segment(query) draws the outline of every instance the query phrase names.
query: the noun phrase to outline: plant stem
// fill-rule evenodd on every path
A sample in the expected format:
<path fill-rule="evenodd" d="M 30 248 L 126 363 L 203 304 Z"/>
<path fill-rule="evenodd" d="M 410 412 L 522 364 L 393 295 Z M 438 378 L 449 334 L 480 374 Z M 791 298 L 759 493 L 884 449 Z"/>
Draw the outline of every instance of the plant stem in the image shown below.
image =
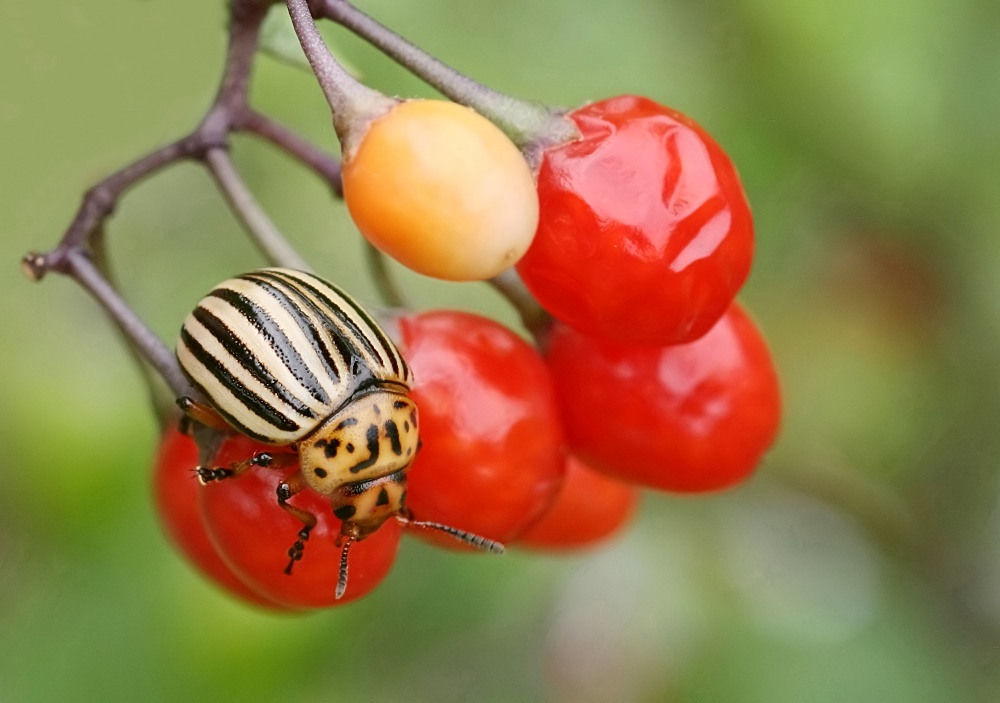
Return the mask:
<path fill-rule="evenodd" d="M 517 311 L 525 328 L 533 337 L 538 347 L 544 349 L 552 323 L 552 317 L 544 310 L 526 287 L 514 269 L 509 269 L 488 280 L 491 285 L 506 298 Z"/>
<path fill-rule="evenodd" d="M 305 271 L 312 271 L 307 263 L 287 241 L 255 199 L 235 167 L 229 155 L 224 149 L 208 149 L 205 155 L 206 166 L 213 176 L 220 190 L 254 242 L 267 260 L 273 264 Z"/>
<path fill-rule="evenodd" d="M 556 143 L 565 142 L 578 136 L 574 124 L 559 116 L 558 112 L 539 103 L 518 99 L 496 91 L 474 80 L 445 64 L 359 10 L 345 0 L 312 0 L 314 12 L 343 26 L 367 41 L 453 101 L 469 106 L 496 124 L 523 150 L 534 151 Z"/>
<path fill-rule="evenodd" d="M 48 269 L 62 273 L 68 273 L 65 260 L 67 253 L 85 246 L 89 238 L 113 211 L 123 194 L 142 180 L 169 165 L 192 156 L 201 148 L 196 141 L 189 136 L 154 151 L 129 164 L 88 190 L 84 195 L 81 205 L 58 247 L 45 256 L 45 266 L 34 275 L 39 279 Z"/>
<path fill-rule="evenodd" d="M 234 167 L 228 153 L 228 135 L 238 129 L 247 129 L 275 143 L 323 177 L 335 192 L 339 191 L 339 164 L 331 157 L 288 130 L 253 112 L 247 105 L 247 89 L 261 24 L 273 0 L 231 0 L 230 5 L 229 39 L 223 73 L 215 98 L 206 114 L 194 131 L 131 162 L 87 190 L 74 217 L 57 246 L 47 253 L 28 253 L 21 262 L 27 277 L 37 281 L 50 271 L 70 277 L 87 290 L 110 315 L 127 339 L 130 347 L 160 375 L 176 396 L 193 394 L 171 351 L 142 321 L 103 274 L 94 257 L 103 257 L 102 231 L 122 196 L 145 179 L 178 162 L 191 159 L 201 161 L 211 172 L 234 211 L 268 258 L 276 263 L 308 269 L 305 263 L 283 237 L 257 203 Z"/>
<path fill-rule="evenodd" d="M 228 40 L 226 56 L 221 79 L 213 104 L 215 106 L 224 106 L 230 110 L 245 104 L 250 75 L 257 48 L 261 27 L 268 12 L 270 3 L 251 0 L 231 0 L 228 30 Z"/>
<path fill-rule="evenodd" d="M 393 108 L 398 102 L 360 83 L 343 68 L 330 52 L 316 26 L 307 0 L 286 0 L 293 27 L 332 112 L 334 127 L 340 139 L 345 162 L 353 156 L 370 123 Z"/>
<path fill-rule="evenodd" d="M 147 360 L 145 354 L 122 329 L 120 325 L 116 325 L 120 339 L 124 342 L 134 363 L 139 370 L 145 383 L 149 399 L 160 429 L 166 428 L 169 421 L 177 415 L 176 396 L 172 393 L 159 373 Z M 116 292 L 118 288 L 107 252 L 103 226 L 97 230 L 91 238 L 91 258 L 95 268 Z"/>
<path fill-rule="evenodd" d="M 330 187 L 336 198 L 343 198 L 341 174 L 341 164 L 337 159 L 319 149 L 295 133 L 271 119 L 251 109 L 247 109 L 241 116 L 241 121 L 234 128 L 252 133 L 266 140 L 279 148 L 310 169 Z"/>
<path fill-rule="evenodd" d="M 409 307 L 401 290 L 398 286 L 389 268 L 386 255 L 365 238 L 364 243 L 365 255 L 369 270 L 379 295 L 384 305 L 395 308 L 405 308 Z"/>
<path fill-rule="evenodd" d="M 190 395 L 193 391 L 183 374 L 172 352 L 138 316 L 96 268 L 90 256 L 82 250 L 75 250 L 66 255 L 67 273 L 91 294 L 108 313 L 124 334 L 166 382 L 175 396 Z"/>

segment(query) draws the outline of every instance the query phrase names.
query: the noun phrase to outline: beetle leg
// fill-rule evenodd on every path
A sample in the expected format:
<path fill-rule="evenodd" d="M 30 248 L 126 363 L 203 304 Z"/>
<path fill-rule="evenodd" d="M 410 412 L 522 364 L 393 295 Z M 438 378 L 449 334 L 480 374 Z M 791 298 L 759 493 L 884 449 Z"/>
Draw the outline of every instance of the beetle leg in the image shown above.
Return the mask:
<path fill-rule="evenodd" d="M 315 514 L 302 508 L 289 504 L 288 500 L 303 489 L 303 482 L 300 475 L 296 474 L 278 485 L 276 492 L 279 506 L 288 513 L 302 522 L 303 526 L 297 535 L 297 539 L 287 553 L 289 557 L 289 562 L 284 572 L 290 575 L 295 562 L 302 559 L 305 543 L 308 539 L 311 531 L 316 525 L 317 521 Z"/>
<path fill-rule="evenodd" d="M 232 431 L 232 427 L 223 419 L 216 410 L 209 405 L 205 403 L 197 401 L 188 396 L 181 396 L 176 400 L 177 405 L 188 420 L 192 420 L 210 428 L 223 431 Z"/>
<path fill-rule="evenodd" d="M 276 470 L 281 470 L 286 468 L 296 460 L 295 455 L 287 454 L 272 454 L 268 452 L 256 452 L 249 459 L 231 464 L 229 467 L 219 467 L 211 468 L 199 466 L 194 469 L 201 485 L 211 482 L 239 476 L 254 467 L 261 467 Z"/>

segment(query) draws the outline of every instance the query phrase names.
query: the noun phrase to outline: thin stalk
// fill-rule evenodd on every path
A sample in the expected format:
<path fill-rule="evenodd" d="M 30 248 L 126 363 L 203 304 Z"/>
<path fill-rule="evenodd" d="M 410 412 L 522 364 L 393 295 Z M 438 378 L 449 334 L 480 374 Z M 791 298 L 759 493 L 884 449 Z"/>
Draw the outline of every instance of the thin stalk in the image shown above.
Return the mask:
<path fill-rule="evenodd" d="M 393 308 L 410 308 L 389 267 L 387 257 L 384 253 L 365 239 L 364 246 L 366 261 L 377 291 L 384 305 Z"/>
<path fill-rule="evenodd" d="M 28 273 L 37 281 L 48 269 L 63 273 L 67 272 L 66 258 L 68 253 L 86 246 L 90 238 L 104 223 L 107 217 L 112 213 L 123 194 L 141 181 L 168 166 L 196 155 L 200 148 L 196 139 L 189 136 L 162 147 L 139 158 L 87 190 L 83 197 L 80 207 L 58 246 L 44 257 L 44 267 L 31 269 Z"/>
<path fill-rule="evenodd" d="M 515 308 L 519 315 L 523 326 L 533 337 L 540 349 L 545 347 L 552 322 L 552 317 L 540 305 L 524 284 L 515 269 L 509 269 L 493 277 L 487 281 Z"/>
<path fill-rule="evenodd" d="M 367 125 L 393 108 L 398 102 L 360 83 L 343 68 L 330 52 L 316 26 L 307 0 L 286 0 L 293 27 L 332 112 L 334 127 L 340 139 L 345 160 L 351 157 L 367 130 Z"/>
<path fill-rule="evenodd" d="M 246 104 L 250 76 L 260 36 L 260 31 L 270 6 L 276 3 L 250 0 L 231 0 L 229 21 L 227 50 L 221 79 L 212 105 L 231 112 Z"/>
<path fill-rule="evenodd" d="M 339 160 L 321 150 L 291 130 L 256 111 L 248 108 L 235 128 L 249 132 L 271 143 L 310 169 L 329 186 L 336 198 L 343 198 L 341 174 L 341 165 Z"/>
<path fill-rule="evenodd" d="M 240 175 L 227 152 L 221 149 L 209 149 L 205 155 L 205 163 L 235 215 L 239 219 L 255 244 L 267 260 L 273 264 L 305 271 L 312 271 L 307 263 L 287 241 L 254 197 Z"/>
<path fill-rule="evenodd" d="M 120 339 L 124 342 L 134 363 L 139 370 L 145 383 L 149 399 L 158 423 L 161 429 L 165 428 L 170 419 L 176 416 L 177 411 L 176 398 L 170 392 L 164 380 L 150 364 L 146 358 L 143 350 L 136 347 L 131 338 L 123 332 L 121 326 L 116 324 Z M 91 255 L 95 268 L 115 291 L 119 290 L 107 253 L 103 227 L 99 229 L 91 238 Z"/>
<path fill-rule="evenodd" d="M 138 316 L 98 270 L 90 256 L 81 250 L 74 250 L 66 256 L 67 273 L 92 295 L 107 312 L 131 344 L 165 381 L 175 397 L 192 394 L 193 390 L 183 374 L 173 353 Z"/>
<path fill-rule="evenodd" d="M 558 111 L 541 104 L 512 97 L 488 87 L 455 70 L 364 13 L 345 0 L 313 0 L 314 10 L 317 16 L 329 19 L 343 26 L 367 41 L 453 101 L 469 106 L 496 124 L 522 149 L 530 151 L 576 138 L 578 134 L 573 124 L 560 116 Z"/>
<path fill-rule="evenodd" d="M 264 251 L 276 262 L 307 269 L 302 259 L 285 241 L 253 198 L 228 157 L 228 135 L 240 125 L 251 124 L 302 161 L 320 172 L 331 185 L 340 178 L 337 162 L 286 130 L 273 130 L 264 119 L 255 119 L 247 104 L 247 89 L 261 24 L 272 0 L 231 0 L 229 35 L 225 65 L 216 96 L 205 116 L 193 132 L 131 162 L 87 190 L 78 210 L 57 246 L 47 253 L 29 253 L 22 259 L 22 269 L 29 278 L 38 281 L 50 270 L 69 277 L 80 285 L 106 310 L 127 340 L 129 348 L 161 377 L 175 397 L 194 394 L 171 351 L 136 314 L 102 272 L 104 253 L 102 234 L 107 221 L 123 196 L 145 179 L 181 161 L 198 159 L 210 170 L 238 216 Z M 154 390 L 154 405 L 160 405 Z M 158 416 L 165 411 L 156 406 Z"/>

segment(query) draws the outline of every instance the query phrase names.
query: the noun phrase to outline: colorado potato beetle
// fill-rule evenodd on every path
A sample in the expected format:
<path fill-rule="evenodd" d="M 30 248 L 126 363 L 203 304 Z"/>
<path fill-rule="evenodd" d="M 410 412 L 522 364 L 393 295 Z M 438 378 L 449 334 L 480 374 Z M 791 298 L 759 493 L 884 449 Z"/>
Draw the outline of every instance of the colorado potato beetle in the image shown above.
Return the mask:
<path fill-rule="evenodd" d="M 294 447 L 300 461 L 300 472 L 277 486 L 277 503 L 304 524 L 288 554 L 287 574 L 302 556 L 306 540 L 316 523 L 315 515 L 287 502 L 305 486 L 329 497 L 334 515 L 342 521 L 341 536 L 343 542 L 337 598 L 346 590 L 348 553 L 351 542 L 363 539 L 392 517 L 412 526 L 441 530 L 472 546 L 491 552 L 504 551 L 500 543 L 453 527 L 414 519 L 406 505 L 406 472 L 419 449 L 418 410 L 409 393 L 414 378 L 404 358 L 375 320 L 340 288 L 309 273 L 282 268 L 264 268 L 224 281 L 203 298 L 183 322 L 176 352 L 182 370 L 205 402 L 184 396 L 177 402 L 190 419 L 210 427 L 238 432 L 269 445 Z M 236 476 L 253 467 L 287 468 L 280 455 L 259 453 L 238 464 L 220 468 L 198 467 L 197 474 L 202 483 Z"/>

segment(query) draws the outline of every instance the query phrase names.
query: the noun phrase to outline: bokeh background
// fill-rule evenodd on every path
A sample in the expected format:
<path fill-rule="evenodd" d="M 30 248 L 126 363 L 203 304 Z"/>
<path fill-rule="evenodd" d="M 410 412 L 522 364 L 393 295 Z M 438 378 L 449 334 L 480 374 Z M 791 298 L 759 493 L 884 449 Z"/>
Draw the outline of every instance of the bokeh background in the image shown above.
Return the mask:
<path fill-rule="evenodd" d="M 64 278 L 32 285 L 17 272 L 24 251 L 51 248 L 69 222 L 85 187 L 136 156 L 193 128 L 214 92 L 225 40 L 223 0 L 0 3 L 0 316 L 0 699 L 7 701 L 262 700 L 315 701 L 907 701 L 1000 701 L 1000 392 L 1000 6 L 990 0 L 789 0 L 468 2 L 367 0 L 359 5 L 445 60 L 498 89 L 562 106 L 627 92 L 644 93 L 693 116 L 716 136 L 738 165 L 757 218 L 758 259 L 742 297 L 769 338 L 782 376 L 787 409 L 781 438 L 750 483 L 724 494 L 695 498 L 647 495 L 631 528 L 602 548 L 563 557 L 517 552 L 502 559 L 462 556 L 406 541 L 390 578 L 367 599 L 342 609 L 292 617 L 264 614 L 232 601 L 195 575 L 163 538 L 151 509 L 148 478 L 157 433 L 140 377 L 95 304 Z M 124 200 L 109 229 L 109 244 L 129 299 L 167 340 L 198 296 L 223 277 L 260 264 L 203 171 L 182 165 L 139 187 Z M 236 161 L 272 216 L 319 269 L 367 300 L 376 300 L 350 223 L 322 185 L 265 145 L 235 137 Z M 254 104 L 333 149 L 326 109 L 310 74 L 262 56 L 253 83 Z M 403 96 L 433 95 L 413 78 L 340 29 L 326 34 L 373 86 Z M 403 278 L 420 306 L 454 306 L 515 320 L 485 285 L 443 284 Z"/>

